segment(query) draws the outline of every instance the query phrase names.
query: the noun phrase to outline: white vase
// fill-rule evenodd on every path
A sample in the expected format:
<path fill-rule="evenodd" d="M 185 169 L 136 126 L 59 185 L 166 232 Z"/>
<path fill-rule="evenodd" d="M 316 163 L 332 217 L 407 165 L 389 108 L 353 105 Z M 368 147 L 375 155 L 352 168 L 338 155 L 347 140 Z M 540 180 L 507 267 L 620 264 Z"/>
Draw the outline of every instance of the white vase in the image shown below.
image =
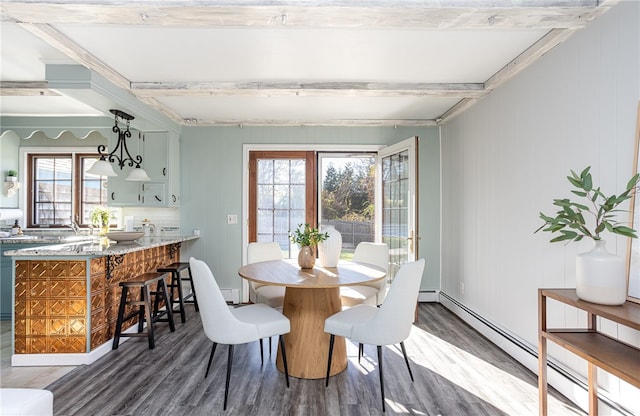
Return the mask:
<path fill-rule="evenodd" d="M 605 247 L 606 243 L 604 240 L 594 240 L 595 246 L 591 251 L 578 254 L 576 261 L 576 290 L 577 296 L 581 299 L 589 302 L 607 305 L 621 305 L 626 301 L 627 293 L 627 287 L 625 261 L 624 259 L 608 252 Z"/>
<path fill-rule="evenodd" d="M 340 232 L 332 225 L 321 225 L 321 232 L 327 232 L 330 236 L 325 240 L 318 244 L 318 251 L 320 264 L 324 267 L 336 267 L 339 259 L 342 247 L 342 238 Z"/>

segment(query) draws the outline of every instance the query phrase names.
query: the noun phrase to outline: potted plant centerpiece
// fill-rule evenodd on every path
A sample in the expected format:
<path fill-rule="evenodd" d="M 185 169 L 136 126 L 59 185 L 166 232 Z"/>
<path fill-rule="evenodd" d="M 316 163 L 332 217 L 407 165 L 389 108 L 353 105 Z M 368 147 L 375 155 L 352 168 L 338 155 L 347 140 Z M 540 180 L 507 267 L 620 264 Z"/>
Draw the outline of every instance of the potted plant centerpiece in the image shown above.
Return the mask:
<path fill-rule="evenodd" d="M 16 170 L 8 170 L 6 173 L 5 181 L 8 182 L 17 182 L 17 178 L 18 174 Z"/>
<path fill-rule="evenodd" d="M 297 229 L 292 233 L 290 233 L 290 237 L 291 241 L 300 247 L 300 251 L 298 255 L 298 264 L 303 269 L 312 269 L 315 264 L 315 248 L 317 244 L 327 239 L 329 235 L 326 233 L 322 233 L 316 228 L 311 228 L 307 222 L 305 225 L 299 224 Z"/>
<path fill-rule="evenodd" d="M 575 189 L 570 192 L 583 199 L 579 203 L 566 198 L 554 200 L 553 204 L 560 208 L 553 217 L 540 212 L 540 217 L 545 223 L 534 232 L 544 231 L 556 234 L 549 242 L 579 241 L 586 237 L 594 240 L 594 248 L 588 252 L 578 254 L 576 261 L 576 291 L 579 298 L 586 301 L 609 305 L 619 305 L 625 302 L 627 294 L 625 259 L 607 252 L 601 233 L 605 231 L 631 238 L 637 238 L 636 231 L 616 220 L 619 205 L 630 198 L 637 189 L 640 178 L 640 174 L 636 174 L 628 181 L 625 191 L 618 195 L 606 196 L 599 187 L 594 188 L 589 166 L 579 174 L 573 171 L 567 178 Z"/>
<path fill-rule="evenodd" d="M 92 225 L 100 229 L 99 233 L 100 237 L 106 235 L 109 230 L 110 219 L 116 219 L 112 211 L 107 208 L 101 206 L 97 206 L 91 211 L 90 218 Z"/>

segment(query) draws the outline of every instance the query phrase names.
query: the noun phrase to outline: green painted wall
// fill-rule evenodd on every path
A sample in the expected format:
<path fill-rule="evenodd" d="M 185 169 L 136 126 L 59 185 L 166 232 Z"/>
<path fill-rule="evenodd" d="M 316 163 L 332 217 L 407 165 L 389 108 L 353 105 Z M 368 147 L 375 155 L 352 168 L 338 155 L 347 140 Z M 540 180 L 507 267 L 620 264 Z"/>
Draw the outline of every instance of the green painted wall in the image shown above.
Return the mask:
<path fill-rule="evenodd" d="M 307 145 L 311 144 L 336 145 L 390 145 L 413 136 L 420 136 L 419 154 L 419 256 L 426 258 L 427 264 L 422 284 L 422 290 L 440 289 L 440 158 L 439 127 L 242 127 L 185 127 L 182 132 L 180 148 L 181 154 L 181 193 L 180 226 L 187 233 L 200 228 L 202 237 L 194 243 L 185 245 L 182 253 L 204 259 L 211 267 L 222 288 L 241 288 L 241 282 L 236 273 L 242 262 L 242 224 L 226 225 L 226 214 L 237 214 L 241 219 L 243 199 L 242 191 L 243 157 L 243 144 L 278 144 Z M 2 118 L 2 131 L 12 130 L 25 137 L 35 130 L 42 131 L 27 140 L 30 146 L 83 145 L 95 146 L 101 137 L 98 132 L 85 137 L 89 131 L 96 130 L 108 138 L 111 119 L 104 119 Z M 70 132 L 54 140 L 63 129 Z"/>
<path fill-rule="evenodd" d="M 421 289 L 426 290 L 440 289 L 440 163 L 439 127 L 405 127 L 192 127 L 184 128 L 181 137 L 181 228 L 188 232 L 197 229 L 201 230 L 201 238 L 189 246 L 183 254 L 203 259 L 208 263 L 222 288 L 241 288 L 241 281 L 236 273 L 242 262 L 242 224 L 229 225 L 225 222 L 227 214 L 237 214 L 241 219 L 243 202 L 242 187 L 243 163 L 243 144 L 255 144 L 390 145 L 413 136 L 420 136 L 419 153 L 419 232 L 421 237 L 418 256 L 426 258 L 427 264 Z"/>

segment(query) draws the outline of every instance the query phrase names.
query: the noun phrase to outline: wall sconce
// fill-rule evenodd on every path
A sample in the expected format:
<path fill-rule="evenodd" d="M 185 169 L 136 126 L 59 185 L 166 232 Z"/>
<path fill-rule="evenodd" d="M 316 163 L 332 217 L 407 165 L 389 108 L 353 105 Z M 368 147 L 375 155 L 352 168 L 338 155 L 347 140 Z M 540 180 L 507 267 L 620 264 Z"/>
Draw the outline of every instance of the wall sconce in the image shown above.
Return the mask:
<path fill-rule="evenodd" d="M 5 181 L 4 186 L 4 192 L 7 197 L 11 197 L 15 195 L 17 191 L 20 187 L 21 186 L 20 182 L 14 181 Z"/>
<path fill-rule="evenodd" d="M 130 126 L 130 122 L 134 117 L 126 113 L 116 109 L 109 110 L 115 117 L 115 123 L 112 131 L 118 135 L 118 140 L 116 145 L 110 153 L 104 153 L 106 149 L 105 145 L 98 145 L 98 152 L 100 155 L 100 160 L 94 163 L 92 167 L 86 171 L 88 173 L 100 176 L 117 176 L 111 164 L 116 162 L 122 171 L 125 164 L 131 167 L 135 164 L 135 168 L 133 169 L 125 180 L 130 181 L 149 181 L 150 179 L 146 172 L 141 167 L 142 159 L 141 155 L 136 155 L 135 159 L 130 154 L 126 144 L 126 139 L 131 137 Z M 126 131 L 119 128 L 118 119 L 126 120 Z M 119 150 L 119 154 L 115 153 Z"/>

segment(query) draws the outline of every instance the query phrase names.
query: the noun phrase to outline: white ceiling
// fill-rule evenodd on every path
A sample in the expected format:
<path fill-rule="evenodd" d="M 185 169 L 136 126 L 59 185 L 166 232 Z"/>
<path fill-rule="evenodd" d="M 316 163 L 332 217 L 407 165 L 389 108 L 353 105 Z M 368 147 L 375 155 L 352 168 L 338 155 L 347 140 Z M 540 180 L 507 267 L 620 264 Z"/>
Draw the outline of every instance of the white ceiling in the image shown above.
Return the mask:
<path fill-rule="evenodd" d="M 48 85 L 45 65 L 80 64 L 180 124 L 215 125 L 433 125 L 460 112 L 610 8 L 618 0 L 417 0 L 317 1 L 301 0 L 264 2 L 245 0 L 199 1 L 2 1 L 1 6 L 0 114 L 4 116 L 107 115 L 109 109 Z"/>

